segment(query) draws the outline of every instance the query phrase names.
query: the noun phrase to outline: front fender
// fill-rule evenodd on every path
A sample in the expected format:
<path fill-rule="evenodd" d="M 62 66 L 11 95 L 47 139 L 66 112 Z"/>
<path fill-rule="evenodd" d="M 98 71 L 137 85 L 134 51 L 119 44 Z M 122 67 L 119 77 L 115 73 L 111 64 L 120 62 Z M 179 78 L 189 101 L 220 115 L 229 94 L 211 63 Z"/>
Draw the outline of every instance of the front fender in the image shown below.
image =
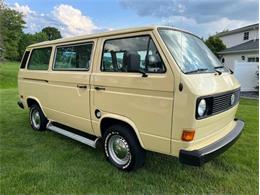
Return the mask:
<path fill-rule="evenodd" d="M 123 122 L 126 123 L 131 126 L 135 133 L 141 146 L 144 148 L 144 146 L 138 130 L 134 122 L 128 118 L 124 116 L 119 115 L 110 113 L 104 113 L 103 111 L 101 119 L 99 121 L 100 133 L 101 135 L 101 124 L 102 120 L 106 118 L 110 118 L 118 120 Z"/>

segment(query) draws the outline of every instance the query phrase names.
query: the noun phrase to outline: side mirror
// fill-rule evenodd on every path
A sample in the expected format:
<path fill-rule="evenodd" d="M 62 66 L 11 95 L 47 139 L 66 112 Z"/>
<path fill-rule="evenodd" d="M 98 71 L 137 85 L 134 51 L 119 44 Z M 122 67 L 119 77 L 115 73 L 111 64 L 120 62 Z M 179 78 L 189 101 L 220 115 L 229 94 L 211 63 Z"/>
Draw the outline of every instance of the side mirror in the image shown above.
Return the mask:
<path fill-rule="evenodd" d="M 148 77 L 148 76 L 144 70 L 140 69 L 136 72 L 138 72 L 142 74 L 142 77 Z"/>

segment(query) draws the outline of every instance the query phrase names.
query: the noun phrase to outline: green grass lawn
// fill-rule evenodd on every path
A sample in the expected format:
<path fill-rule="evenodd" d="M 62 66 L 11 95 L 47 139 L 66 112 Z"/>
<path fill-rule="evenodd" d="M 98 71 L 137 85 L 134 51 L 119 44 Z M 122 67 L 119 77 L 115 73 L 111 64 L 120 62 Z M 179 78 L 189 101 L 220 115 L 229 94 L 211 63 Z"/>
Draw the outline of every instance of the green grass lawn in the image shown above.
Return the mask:
<path fill-rule="evenodd" d="M 0 95 L 1 99 L 0 106 L 0 159 L 1 167 L 0 172 L 1 176 L 0 185 L 0 190 L 1 194 L 33 194 L 37 193 L 60 194 L 82 194 L 89 193 L 96 194 L 100 193 L 105 194 L 130 194 L 134 193 L 139 194 L 143 193 L 150 194 L 184 194 L 199 194 L 203 193 L 226 194 L 258 194 L 258 101 L 242 99 L 239 108 L 238 117 L 245 120 L 245 129 L 238 142 L 222 155 L 201 167 L 194 167 L 180 164 L 177 158 L 150 152 L 148 152 L 144 167 L 134 172 L 129 173 L 121 172 L 108 163 L 105 159 L 101 149 L 94 149 L 62 136 L 49 131 L 41 132 L 34 131 L 30 128 L 28 120 L 28 111 L 20 109 L 16 104 L 18 95 L 16 85 L 17 63 L 6 63 L 0 65 L 1 84 Z"/>
<path fill-rule="evenodd" d="M 14 88 L 17 87 L 17 75 L 19 67 L 19 63 L 15 62 L 0 62 L 0 89 Z"/>

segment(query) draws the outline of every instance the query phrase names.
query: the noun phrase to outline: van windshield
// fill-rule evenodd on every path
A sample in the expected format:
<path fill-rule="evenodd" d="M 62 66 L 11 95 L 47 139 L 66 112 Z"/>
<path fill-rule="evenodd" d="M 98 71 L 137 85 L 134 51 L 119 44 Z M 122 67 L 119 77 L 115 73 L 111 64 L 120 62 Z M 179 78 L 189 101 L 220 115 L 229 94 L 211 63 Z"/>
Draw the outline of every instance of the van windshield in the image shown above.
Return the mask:
<path fill-rule="evenodd" d="M 166 29 L 162 28 L 158 30 L 161 37 L 165 43 L 168 49 L 178 65 L 184 73 L 188 74 L 195 73 L 202 73 L 223 72 L 228 71 L 223 65 L 204 43 L 200 39 L 193 35 L 184 32 L 178 31 L 171 29 Z"/>

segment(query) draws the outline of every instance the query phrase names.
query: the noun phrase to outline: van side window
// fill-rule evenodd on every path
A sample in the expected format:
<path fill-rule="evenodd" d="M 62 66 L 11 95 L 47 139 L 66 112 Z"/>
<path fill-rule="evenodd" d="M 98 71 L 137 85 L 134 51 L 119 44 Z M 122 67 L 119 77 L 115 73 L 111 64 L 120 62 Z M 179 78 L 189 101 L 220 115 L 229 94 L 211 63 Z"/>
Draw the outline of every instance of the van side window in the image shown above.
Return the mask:
<path fill-rule="evenodd" d="M 30 60 L 28 65 L 28 69 L 33 70 L 46 70 L 48 69 L 50 57 L 52 49 L 51 47 L 47 47 L 49 48 L 45 48 L 33 49 L 31 55 Z"/>
<path fill-rule="evenodd" d="M 154 43 L 150 36 L 138 36 L 140 37 L 120 38 L 121 39 L 107 40 L 104 44 L 101 71 L 108 72 L 137 72 L 142 70 L 148 73 L 161 73 L 165 72 L 165 68 L 164 64 Z"/>
<path fill-rule="evenodd" d="M 87 43 L 87 44 L 76 45 L 72 46 L 67 46 L 57 47 L 56 51 L 56 55 L 55 59 L 54 68 L 56 70 L 81 70 L 79 69 L 85 70 L 89 70 L 90 60 L 91 59 L 92 45 L 91 43 Z"/>
<path fill-rule="evenodd" d="M 30 51 L 25 51 L 21 62 L 20 69 L 24 69 L 26 65 L 26 61 L 27 62 Z"/>

